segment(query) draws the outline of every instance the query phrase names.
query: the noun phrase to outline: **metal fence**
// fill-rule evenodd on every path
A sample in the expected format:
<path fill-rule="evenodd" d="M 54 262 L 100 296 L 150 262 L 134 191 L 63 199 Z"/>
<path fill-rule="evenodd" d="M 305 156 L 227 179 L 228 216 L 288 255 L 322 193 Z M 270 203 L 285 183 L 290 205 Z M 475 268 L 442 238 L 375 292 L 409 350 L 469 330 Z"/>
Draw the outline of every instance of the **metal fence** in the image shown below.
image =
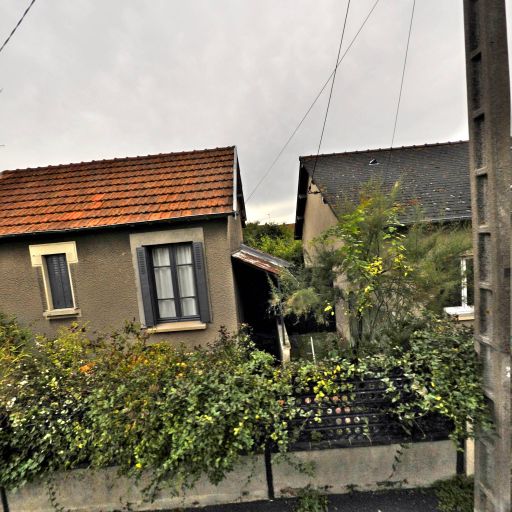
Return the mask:
<path fill-rule="evenodd" d="M 296 393 L 295 398 L 305 417 L 295 419 L 291 423 L 291 427 L 296 433 L 297 437 L 291 448 L 295 451 L 399 443 L 441 440 L 447 439 L 452 429 L 450 421 L 440 415 L 430 414 L 417 420 L 409 431 L 392 411 L 393 407 L 390 394 L 386 392 L 387 385 L 379 379 L 365 379 L 350 381 L 350 391 L 342 391 L 335 395 L 318 399 L 312 389 Z M 408 400 L 408 394 L 404 390 L 405 378 L 395 377 L 391 379 L 398 391 L 399 400 Z M 344 388 L 340 384 L 340 390 Z"/>

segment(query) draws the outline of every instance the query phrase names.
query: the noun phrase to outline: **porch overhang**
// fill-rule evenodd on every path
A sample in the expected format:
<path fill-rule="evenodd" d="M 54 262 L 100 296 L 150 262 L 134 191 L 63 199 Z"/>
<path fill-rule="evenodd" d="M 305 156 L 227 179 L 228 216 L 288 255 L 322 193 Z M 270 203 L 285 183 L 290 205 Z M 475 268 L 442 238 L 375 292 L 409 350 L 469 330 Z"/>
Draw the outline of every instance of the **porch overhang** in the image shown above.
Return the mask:
<path fill-rule="evenodd" d="M 256 249 L 250 247 L 244 244 L 241 244 L 239 249 L 232 254 L 232 258 L 240 261 L 257 269 L 277 275 L 283 270 L 290 267 L 291 263 L 285 260 Z"/>

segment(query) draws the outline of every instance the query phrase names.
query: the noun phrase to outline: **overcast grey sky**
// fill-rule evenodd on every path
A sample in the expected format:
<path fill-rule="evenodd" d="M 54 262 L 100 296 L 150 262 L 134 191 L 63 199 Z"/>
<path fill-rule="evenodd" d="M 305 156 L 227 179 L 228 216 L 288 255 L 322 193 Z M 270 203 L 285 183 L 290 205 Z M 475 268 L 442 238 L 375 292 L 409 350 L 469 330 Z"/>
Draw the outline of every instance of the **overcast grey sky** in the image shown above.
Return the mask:
<path fill-rule="evenodd" d="M 0 57 L 0 145 L 0 170 L 237 144 L 246 198 L 272 161 L 333 69 L 347 0 L 38 0 Z M 338 72 L 321 153 L 390 146 L 411 8 L 413 0 L 381 0 Z M 467 137 L 462 1 L 456 0 L 417 0 L 406 78 L 395 146 L 459 140 Z M 328 94 L 328 88 L 274 169 L 247 204 L 249 220 L 293 221 L 299 156 L 316 152 Z M 0 0 L 0 38 L 3 42 L 27 6 L 29 0 Z M 344 45 L 348 44 L 375 0 L 352 0 Z"/>

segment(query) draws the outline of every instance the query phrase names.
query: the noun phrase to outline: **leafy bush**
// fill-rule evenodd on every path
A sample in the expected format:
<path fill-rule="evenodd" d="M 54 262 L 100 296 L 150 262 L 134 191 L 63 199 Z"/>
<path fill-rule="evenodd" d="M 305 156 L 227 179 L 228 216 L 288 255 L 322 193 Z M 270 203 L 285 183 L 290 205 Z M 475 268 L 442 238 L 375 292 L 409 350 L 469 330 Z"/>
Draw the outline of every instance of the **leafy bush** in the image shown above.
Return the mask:
<path fill-rule="evenodd" d="M 328 497 L 319 490 L 309 485 L 299 490 L 298 495 L 298 502 L 293 512 L 328 512 Z"/>
<path fill-rule="evenodd" d="M 269 223 L 261 224 L 258 222 L 247 223 L 244 229 L 244 240 L 246 244 L 252 247 L 289 261 L 296 266 L 300 266 L 303 264 L 302 247 L 302 241 L 294 239 L 293 230 L 288 226 L 284 224 Z"/>
<path fill-rule="evenodd" d="M 284 271 L 280 277 L 280 286 L 273 288 L 272 306 L 289 316 L 306 317 L 312 313 L 318 321 L 326 318 L 336 304 L 339 308 L 338 319 L 343 327 L 343 344 L 365 352 L 371 348 L 383 351 L 388 340 L 396 343 L 397 333 L 404 332 L 406 341 L 417 325 L 421 311 L 440 313 L 447 300 L 457 291 L 461 284 L 460 257 L 471 248 L 471 232 L 466 226 L 451 228 L 418 222 L 406 228 L 400 221 L 407 209 L 399 202 L 400 187 L 398 182 L 388 194 L 379 182 L 369 182 L 362 190 L 359 204 L 346 206 L 338 212 L 339 222 L 314 240 L 311 249 L 311 267 Z"/>
<path fill-rule="evenodd" d="M 437 413 L 449 419 L 454 426 L 450 436 L 454 441 L 474 436 L 474 431 L 491 429 L 491 423 L 482 388 L 482 371 L 473 344 L 472 331 L 450 319 L 433 318 L 423 319 L 423 328 L 413 332 L 406 347 L 399 344 L 391 345 L 386 352 L 363 354 L 351 354 L 321 361 L 316 364 L 303 362 L 291 363 L 281 374 L 281 379 L 288 378 L 298 392 L 311 388 L 316 396 L 316 400 L 320 402 L 341 392 L 350 397 L 354 379 L 379 378 L 386 386 L 386 391 L 391 403 L 390 412 L 398 416 L 406 430 L 411 430 L 419 419 L 431 413 Z M 398 374 L 405 378 L 403 392 L 407 394 L 407 400 L 403 400 L 390 377 Z"/>
<path fill-rule="evenodd" d="M 451 419 L 454 425 L 453 439 L 468 435 L 467 424 L 475 431 L 487 427 L 489 423 L 481 389 L 480 369 L 474 352 L 470 333 L 452 322 L 432 320 L 427 330 L 413 332 L 408 350 L 398 345 L 385 353 L 340 357 L 324 360 L 317 365 L 303 362 L 277 368 L 271 355 L 256 349 L 245 331 L 232 336 L 223 330 L 214 345 L 190 351 L 164 343 L 149 344 L 138 326 L 129 324 L 121 331 L 99 338 L 90 338 L 84 328 L 75 325 L 53 338 L 32 335 L 12 321 L 1 318 L 0 328 L 0 486 L 13 489 L 38 476 L 65 469 L 117 465 L 122 472 L 138 477 L 147 469 L 150 491 L 168 481 L 177 490 L 192 485 L 204 474 L 214 483 L 220 482 L 244 454 L 260 453 L 269 442 L 281 452 L 286 452 L 294 434 L 289 428 L 290 420 L 298 417 L 309 418 L 313 411 L 304 412 L 293 394 L 312 389 L 316 404 L 343 393 L 349 402 L 354 379 L 377 378 L 385 383 L 393 412 L 410 428 L 419 417 L 435 411 Z M 407 401 L 402 401 L 391 377 L 399 368 L 406 380 Z"/>
<path fill-rule="evenodd" d="M 213 482 L 219 482 L 244 453 L 254 453 L 262 449 L 270 434 L 278 447 L 285 451 L 288 440 L 282 397 L 291 394 L 284 383 L 274 378 L 275 371 L 272 356 L 255 349 L 246 334 L 231 337 L 224 331 L 214 346 L 189 352 L 164 343 L 150 344 L 138 328 L 130 324 L 124 330 L 96 340 L 90 340 L 79 326 L 62 331 L 56 339 L 38 337 L 30 344 L 2 340 L 2 372 L 0 382 L 0 412 L 3 424 L 0 444 L 3 454 L 0 464 L 0 484 L 10 489 L 44 473 L 83 466 L 99 467 L 116 464 L 126 473 L 140 475 L 142 469 L 151 469 L 153 488 L 165 479 L 170 479 L 178 486 L 193 484 L 203 473 Z"/>
<path fill-rule="evenodd" d="M 436 482 L 433 486 L 435 490 L 440 512 L 473 512 L 474 506 L 474 483 L 473 478 L 462 476 L 457 476 L 448 480 Z"/>

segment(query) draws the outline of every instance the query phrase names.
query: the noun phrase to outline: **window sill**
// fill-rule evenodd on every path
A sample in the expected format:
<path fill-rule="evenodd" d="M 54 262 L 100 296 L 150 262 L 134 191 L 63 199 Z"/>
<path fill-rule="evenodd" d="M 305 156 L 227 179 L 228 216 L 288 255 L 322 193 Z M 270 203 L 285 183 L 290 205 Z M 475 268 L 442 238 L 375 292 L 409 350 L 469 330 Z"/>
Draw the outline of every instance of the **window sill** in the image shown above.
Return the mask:
<path fill-rule="evenodd" d="M 43 316 L 48 319 L 56 318 L 71 317 L 76 317 L 81 315 L 81 310 L 78 308 L 66 308 L 62 309 L 56 309 L 47 311 L 43 313 Z"/>
<path fill-rule="evenodd" d="M 197 320 L 193 321 L 171 322 L 159 324 L 159 325 L 147 329 L 147 333 L 150 334 L 172 332 L 188 331 L 197 330 L 205 330 L 208 325 Z"/>
<path fill-rule="evenodd" d="M 456 306 L 454 307 L 445 307 L 444 310 L 448 315 L 456 317 L 460 321 L 465 321 L 474 320 L 474 306 Z"/>

